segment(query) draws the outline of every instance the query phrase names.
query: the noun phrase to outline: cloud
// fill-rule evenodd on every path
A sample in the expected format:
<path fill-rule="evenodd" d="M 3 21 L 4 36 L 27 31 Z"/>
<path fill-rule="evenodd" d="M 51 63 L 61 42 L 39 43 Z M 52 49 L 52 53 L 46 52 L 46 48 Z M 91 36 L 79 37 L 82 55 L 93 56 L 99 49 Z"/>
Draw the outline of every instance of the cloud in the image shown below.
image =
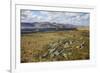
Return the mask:
<path fill-rule="evenodd" d="M 63 23 L 67 24 L 68 22 L 68 24 L 81 25 L 89 25 L 89 15 L 90 17 L 89 13 L 77 12 L 67 12 L 61 11 L 63 12 L 59 11 L 43 11 L 29 10 L 21 10 L 21 22 L 50 22 Z"/>
<path fill-rule="evenodd" d="M 82 14 L 78 15 L 72 20 L 73 22 L 74 23 L 78 25 L 89 25 L 90 18 L 90 14 L 88 13 L 80 13 Z"/>
<path fill-rule="evenodd" d="M 21 10 L 21 22 L 32 22 L 33 18 L 38 17 L 34 14 L 33 16 L 33 12 L 30 10 Z"/>

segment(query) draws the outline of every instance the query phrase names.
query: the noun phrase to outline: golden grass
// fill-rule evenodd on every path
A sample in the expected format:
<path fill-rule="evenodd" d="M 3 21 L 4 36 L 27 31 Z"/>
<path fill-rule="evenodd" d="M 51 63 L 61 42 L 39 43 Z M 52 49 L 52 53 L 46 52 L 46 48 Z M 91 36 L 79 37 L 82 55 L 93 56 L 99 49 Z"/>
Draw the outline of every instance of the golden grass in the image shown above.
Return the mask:
<path fill-rule="evenodd" d="M 70 60 L 82 60 L 89 59 L 89 31 L 87 30 L 73 30 L 68 31 L 64 31 L 50 32 L 41 32 L 26 34 L 22 34 L 21 37 L 21 61 L 22 63 L 31 62 L 38 62 L 53 61 L 60 61 L 58 60 L 62 61 L 65 60 L 63 61 L 67 60 L 65 61 Z M 62 55 L 60 55 L 52 57 L 49 55 L 44 58 L 40 57 L 46 53 L 48 53 L 48 45 L 54 42 L 58 42 L 56 41 L 60 40 L 62 41 L 63 39 L 68 40 L 72 40 L 77 43 L 73 43 L 73 44 L 69 46 L 69 47 L 70 50 L 71 48 L 71 53 L 73 53 L 69 56 L 67 57 L 69 58 L 62 57 Z M 86 42 L 85 43 L 84 49 L 80 49 L 79 46 L 82 42 Z M 69 48 L 63 47 L 61 47 L 62 49 L 64 48 L 64 50 L 68 49 Z M 58 49 L 60 47 L 60 46 L 59 45 Z M 77 42 L 78 41 L 78 44 Z M 66 55 L 66 52 L 65 53 Z"/>

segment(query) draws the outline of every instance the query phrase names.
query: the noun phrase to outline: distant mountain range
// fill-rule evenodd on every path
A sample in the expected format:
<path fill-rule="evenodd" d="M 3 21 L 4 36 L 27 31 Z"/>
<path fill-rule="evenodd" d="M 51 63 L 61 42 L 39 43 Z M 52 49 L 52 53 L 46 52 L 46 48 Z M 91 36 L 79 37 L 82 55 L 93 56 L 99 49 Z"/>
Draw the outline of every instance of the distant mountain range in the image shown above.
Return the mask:
<path fill-rule="evenodd" d="M 28 23 L 23 23 L 25 22 L 21 23 L 21 27 L 22 29 L 25 28 L 76 28 L 77 26 L 76 25 L 68 24 L 64 24 L 56 23 L 44 22 L 40 22 Z"/>
<path fill-rule="evenodd" d="M 44 31 L 52 31 L 65 30 L 76 29 L 78 27 L 76 25 L 68 24 L 52 23 L 48 22 L 38 22 L 28 23 L 22 22 L 21 25 L 21 32 L 31 32 Z"/>

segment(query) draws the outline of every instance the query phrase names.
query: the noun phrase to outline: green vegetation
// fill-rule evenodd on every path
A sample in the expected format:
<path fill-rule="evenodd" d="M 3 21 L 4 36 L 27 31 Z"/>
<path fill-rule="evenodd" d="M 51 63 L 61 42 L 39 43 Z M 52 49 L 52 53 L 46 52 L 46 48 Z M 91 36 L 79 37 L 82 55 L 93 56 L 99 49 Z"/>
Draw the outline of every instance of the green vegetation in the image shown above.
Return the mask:
<path fill-rule="evenodd" d="M 26 34 L 22 34 L 21 37 L 21 61 L 22 63 L 33 62 L 38 62 L 59 61 L 77 60 L 84 60 L 89 59 L 89 30 L 71 30 L 67 31 L 60 31 L 54 32 L 56 31 L 52 32 L 41 32 Z"/>

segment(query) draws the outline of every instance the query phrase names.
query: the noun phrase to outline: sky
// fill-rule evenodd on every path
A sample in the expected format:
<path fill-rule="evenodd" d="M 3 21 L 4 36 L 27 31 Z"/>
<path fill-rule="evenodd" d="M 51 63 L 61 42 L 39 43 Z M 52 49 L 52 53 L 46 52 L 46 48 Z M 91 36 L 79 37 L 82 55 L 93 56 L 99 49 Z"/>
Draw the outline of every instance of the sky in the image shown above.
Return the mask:
<path fill-rule="evenodd" d="M 59 23 L 68 24 L 79 25 L 88 26 L 89 25 L 90 15 L 89 13 L 83 12 L 74 12 L 60 11 L 50 11 L 36 10 L 23 10 L 25 9 L 21 10 L 21 22 L 33 23 L 34 22 L 52 22 Z"/>

